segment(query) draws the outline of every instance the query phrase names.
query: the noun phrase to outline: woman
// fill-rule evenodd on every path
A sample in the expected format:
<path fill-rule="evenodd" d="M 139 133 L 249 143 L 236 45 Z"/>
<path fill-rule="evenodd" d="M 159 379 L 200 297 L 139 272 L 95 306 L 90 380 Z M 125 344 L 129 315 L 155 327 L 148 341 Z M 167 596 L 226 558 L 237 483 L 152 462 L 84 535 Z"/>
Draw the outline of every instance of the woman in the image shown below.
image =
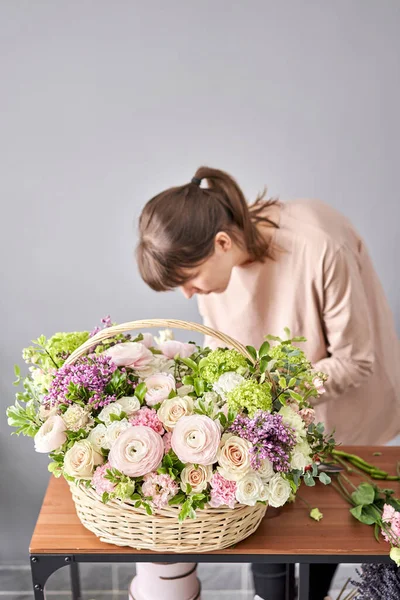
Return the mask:
<path fill-rule="evenodd" d="M 400 370 L 400 350 L 392 315 L 379 281 L 362 240 L 347 219 L 330 207 L 318 201 L 300 200 L 284 203 L 265 199 L 265 191 L 250 207 L 236 181 L 226 172 L 201 166 L 190 183 L 169 189 L 157 195 L 147 203 L 140 217 L 140 240 L 137 251 L 138 266 L 143 279 L 155 291 L 164 291 L 180 287 L 187 299 L 197 293 L 200 312 L 206 325 L 225 332 L 243 343 L 260 346 L 266 334 L 281 335 L 285 326 L 296 336 L 305 336 L 304 350 L 316 369 L 329 374 L 325 394 L 315 407 L 317 421 L 324 421 L 328 432 L 334 428 L 336 441 L 348 444 L 386 444 L 400 432 Z M 281 564 L 270 567 L 252 565 L 258 594 L 279 600 L 284 597 L 284 574 Z M 320 600 L 327 594 L 333 570 L 318 565 L 313 569 L 313 599 Z M 274 596 L 260 585 L 264 575 L 272 581 L 282 580 L 281 590 Z M 215 347 L 215 341 L 206 338 L 206 344 Z M 320 590 L 314 583 L 319 574 Z"/>

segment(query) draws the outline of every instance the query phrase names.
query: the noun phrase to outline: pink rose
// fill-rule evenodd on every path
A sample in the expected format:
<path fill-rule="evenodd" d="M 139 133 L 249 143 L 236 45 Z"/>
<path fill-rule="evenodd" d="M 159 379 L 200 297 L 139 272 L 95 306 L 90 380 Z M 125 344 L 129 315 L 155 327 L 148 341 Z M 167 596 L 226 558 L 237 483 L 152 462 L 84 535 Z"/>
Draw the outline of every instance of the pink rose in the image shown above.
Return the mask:
<path fill-rule="evenodd" d="M 117 439 L 112 446 L 109 456 L 109 462 L 111 466 L 117 469 L 126 475 L 133 477 L 138 477 L 157 469 L 161 462 L 164 455 L 164 446 L 162 438 L 152 428 L 142 425 L 138 425 L 127 428 Z"/>
<path fill-rule="evenodd" d="M 178 354 L 182 358 L 187 358 L 191 356 L 197 349 L 195 344 L 189 343 L 184 343 L 179 341 L 174 340 L 170 340 L 162 342 L 158 346 L 158 350 L 159 348 L 165 357 L 172 359 Z"/>
<path fill-rule="evenodd" d="M 151 351 L 147 349 L 145 345 L 139 342 L 127 342 L 123 343 L 119 343 L 113 346 L 104 352 L 105 355 L 109 356 L 118 367 L 124 366 L 125 367 L 129 367 L 138 371 L 147 367 L 153 359 L 153 355 Z"/>
<path fill-rule="evenodd" d="M 173 431 L 171 442 L 172 448 L 180 460 L 185 463 L 190 463 L 204 465 L 210 465 L 216 462 L 216 457 L 221 437 L 220 426 L 208 416 L 195 414 L 190 416 L 184 416 L 178 421 Z"/>
<path fill-rule="evenodd" d="M 66 429 L 66 425 L 61 416 L 55 415 L 49 417 L 41 427 L 34 437 L 35 451 L 42 453 L 49 453 L 54 451 L 63 445 L 67 438 L 65 433 Z"/>
<path fill-rule="evenodd" d="M 172 390 L 176 389 L 176 383 L 173 375 L 164 373 L 157 373 L 152 375 L 144 380 L 147 390 L 145 397 L 146 403 L 150 406 L 154 406 L 162 402 L 167 399 Z"/>
<path fill-rule="evenodd" d="M 314 377 L 313 380 L 313 384 L 317 391 L 320 395 L 326 392 L 326 389 L 325 389 L 323 380 L 319 377 Z"/>

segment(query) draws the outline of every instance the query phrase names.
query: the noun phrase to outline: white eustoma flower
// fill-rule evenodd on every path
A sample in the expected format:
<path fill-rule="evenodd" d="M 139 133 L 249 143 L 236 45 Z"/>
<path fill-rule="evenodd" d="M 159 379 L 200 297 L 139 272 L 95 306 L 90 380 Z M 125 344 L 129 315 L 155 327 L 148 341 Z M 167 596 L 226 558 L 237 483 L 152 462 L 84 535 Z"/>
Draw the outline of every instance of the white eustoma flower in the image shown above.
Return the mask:
<path fill-rule="evenodd" d="M 159 345 L 167 341 L 172 340 L 174 339 L 174 335 L 172 330 L 170 329 L 159 330 L 159 335 L 157 338 L 155 335 L 154 340 L 156 341 L 157 345 Z"/>
<path fill-rule="evenodd" d="M 106 426 L 102 423 L 97 425 L 93 428 L 89 434 L 88 439 L 96 451 L 100 453 L 102 448 L 106 448 L 105 443 L 106 443 L 105 439 L 107 430 Z"/>
<path fill-rule="evenodd" d="M 220 395 L 221 397 L 225 398 L 227 394 L 240 385 L 245 379 L 242 375 L 232 371 L 233 372 L 227 372 L 221 375 L 218 380 L 214 383 L 213 387 L 214 391 Z"/>
<path fill-rule="evenodd" d="M 111 449 L 113 444 L 124 430 L 132 426 L 127 419 L 123 419 L 120 421 L 115 421 L 110 424 L 107 428 L 105 436 L 104 447 L 106 449 Z"/>
<path fill-rule="evenodd" d="M 126 413 L 128 416 L 131 415 L 136 412 L 140 409 L 140 402 L 137 397 L 133 396 L 125 396 L 127 397 L 122 397 L 117 400 L 116 399 L 116 404 L 118 404 L 122 407 L 122 411 Z"/>
<path fill-rule="evenodd" d="M 111 415 L 116 415 L 118 418 L 123 410 L 121 405 L 116 403 L 116 401 L 105 406 L 99 414 L 98 419 L 103 422 L 108 426 L 111 424 Z"/>

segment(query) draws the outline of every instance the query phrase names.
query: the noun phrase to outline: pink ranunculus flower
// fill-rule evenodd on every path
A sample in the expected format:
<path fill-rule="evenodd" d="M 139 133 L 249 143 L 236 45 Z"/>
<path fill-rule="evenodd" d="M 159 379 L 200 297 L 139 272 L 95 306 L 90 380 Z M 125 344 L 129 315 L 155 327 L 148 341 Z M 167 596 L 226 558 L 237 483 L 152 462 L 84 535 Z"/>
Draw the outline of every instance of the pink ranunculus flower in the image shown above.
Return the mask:
<path fill-rule="evenodd" d="M 325 389 L 323 380 L 319 377 L 318 376 L 313 378 L 313 384 L 317 391 L 320 395 L 326 392 L 326 389 Z"/>
<path fill-rule="evenodd" d="M 149 427 L 142 425 L 130 427 L 123 432 L 114 443 L 110 451 L 109 458 L 110 465 L 125 474 L 131 477 L 139 477 L 157 469 L 161 462 L 164 455 L 164 445 L 161 436 Z"/>
<path fill-rule="evenodd" d="M 182 417 L 177 423 L 173 431 L 171 442 L 172 448 L 180 460 L 185 463 L 189 463 L 205 465 L 210 465 L 216 462 L 216 458 L 221 436 L 221 430 L 218 424 L 210 418 L 204 415 L 194 414 L 194 415 Z"/>
<path fill-rule="evenodd" d="M 162 342 L 158 345 L 158 349 L 161 350 L 162 354 L 168 358 L 173 359 L 178 353 L 181 358 L 187 358 L 191 356 L 196 350 L 196 345 L 191 343 L 185 343 L 175 340 L 169 340 Z"/>
<path fill-rule="evenodd" d="M 155 346 L 155 342 L 152 334 L 150 333 L 145 333 L 141 335 L 143 335 L 143 340 L 140 342 L 147 348 L 153 347 Z"/>
<path fill-rule="evenodd" d="M 147 367 L 153 359 L 153 354 L 143 343 L 137 342 L 125 342 L 123 343 L 119 343 L 106 350 L 104 354 L 110 357 L 117 367 L 129 367 L 138 371 Z"/>
<path fill-rule="evenodd" d="M 48 418 L 36 434 L 34 438 L 35 450 L 41 453 L 49 453 L 54 451 L 63 445 L 67 438 L 65 431 L 66 431 L 66 425 L 61 416 L 53 415 Z"/>
<path fill-rule="evenodd" d="M 176 389 L 176 384 L 175 379 L 172 374 L 162 373 L 157 373 L 152 375 L 144 380 L 147 390 L 145 397 L 146 403 L 150 406 L 154 406 L 164 401 L 172 391 Z"/>

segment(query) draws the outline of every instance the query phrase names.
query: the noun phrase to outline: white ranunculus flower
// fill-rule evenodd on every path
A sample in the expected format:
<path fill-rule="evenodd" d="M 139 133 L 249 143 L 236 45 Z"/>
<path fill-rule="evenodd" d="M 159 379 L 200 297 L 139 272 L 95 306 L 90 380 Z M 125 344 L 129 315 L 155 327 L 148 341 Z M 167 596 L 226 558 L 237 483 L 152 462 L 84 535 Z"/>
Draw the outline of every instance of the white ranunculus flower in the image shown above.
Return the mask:
<path fill-rule="evenodd" d="M 98 416 L 98 419 L 103 422 L 108 426 L 112 423 L 111 418 L 110 418 L 112 414 L 118 416 L 118 418 L 121 414 L 122 410 L 123 410 L 121 405 L 116 403 L 116 401 L 105 406 L 101 411 Z"/>
<path fill-rule="evenodd" d="M 93 474 L 95 466 L 103 463 L 103 457 L 97 452 L 95 450 L 90 442 L 86 439 L 77 442 L 67 451 L 64 457 L 64 472 L 69 476 L 80 479 L 90 479 Z"/>
<path fill-rule="evenodd" d="M 260 467 L 257 471 L 257 473 L 261 478 L 264 482 L 267 482 L 274 476 L 275 472 L 274 472 L 272 463 L 268 459 L 265 459 L 261 460 L 261 465 Z"/>
<path fill-rule="evenodd" d="M 159 345 L 167 341 L 172 340 L 174 339 L 174 335 L 172 330 L 170 329 L 165 329 L 163 330 L 159 330 L 159 335 L 157 338 L 155 335 L 154 340 L 156 341 L 157 345 Z"/>
<path fill-rule="evenodd" d="M 295 446 L 292 452 L 290 464 L 290 468 L 304 471 L 304 468 L 309 465 L 312 461 L 311 456 L 311 449 L 309 445 L 306 441 L 302 441 Z"/>
<path fill-rule="evenodd" d="M 120 421 L 115 421 L 111 423 L 112 424 L 107 427 L 104 444 L 106 445 L 102 446 L 106 449 L 111 449 L 112 445 L 118 438 L 121 433 L 126 429 L 132 426 L 127 419 L 123 419 Z"/>
<path fill-rule="evenodd" d="M 180 387 L 176 389 L 178 396 L 185 396 L 193 392 L 194 390 L 194 386 L 190 385 L 183 385 Z"/>
<path fill-rule="evenodd" d="M 305 424 L 299 413 L 294 410 L 288 406 L 283 406 L 280 410 L 278 414 L 282 416 L 283 423 L 288 426 L 294 428 L 296 436 L 296 441 L 300 442 L 302 438 L 305 438 L 307 433 Z"/>
<path fill-rule="evenodd" d="M 106 448 L 106 443 L 105 439 L 107 430 L 106 426 L 102 423 L 97 425 L 91 431 L 87 439 L 92 445 L 96 452 L 100 453 L 102 448 Z"/>
<path fill-rule="evenodd" d="M 61 416 L 53 415 L 48 418 L 36 434 L 34 438 L 35 450 L 41 453 L 49 453 L 55 451 L 63 445 L 67 438 L 65 433 L 66 429 L 66 424 Z"/>
<path fill-rule="evenodd" d="M 238 481 L 244 477 L 251 469 L 250 458 L 250 450 L 252 446 L 250 442 L 232 434 L 228 433 L 222 436 L 217 455 L 217 460 L 220 466 L 216 468 L 224 478 L 231 481 Z"/>
<path fill-rule="evenodd" d="M 136 412 L 140 409 L 140 402 L 137 397 L 133 396 L 125 396 L 127 397 L 122 397 L 117 400 L 116 399 L 116 404 L 118 404 L 122 407 L 122 411 L 125 412 L 128 416 L 131 415 Z"/>
<path fill-rule="evenodd" d="M 158 417 L 167 431 L 172 431 L 180 418 L 193 414 L 193 398 L 189 396 L 178 396 L 164 400 L 157 412 Z"/>
<path fill-rule="evenodd" d="M 226 372 L 220 376 L 218 380 L 214 383 L 213 387 L 214 391 L 218 393 L 222 398 L 226 397 L 227 393 L 231 391 L 237 387 L 245 380 L 243 376 L 235 372 Z"/>
<path fill-rule="evenodd" d="M 282 506 L 286 503 L 290 496 L 291 492 L 291 487 L 289 481 L 285 480 L 278 472 L 270 481 L 268 485 L 269 491 L 269 495 L 268 502 L 270 506 L 274 507 L 278 507 Z"/>
<path fill-rule="evenodd" d="M 185 493 L 187 484 L 191 485 L 192 489 L 191 493 L 200 493 L 205 490 L 212 477 L 212 465 L 196 465 L 189 463 L 184 468 L 181 473 L 181 480 L 180 487 Z"/>
<path fill-rule="evenodd" d="M 68 430 L 75 431 L 75 432 L 84 427 L 89 423 L 89 410 L 77 404 L 71 404 L 67 409 L 63 415 L 63 419 L 66 425 Z"/>
<path fill-rule="evenodd" d="M 265 495 L 264 486 L 262 481 L 260 477 L 254 472 L 249 472 L 241 479 L 237 482 L 236 493 L 236 498 L 239 503 L 251 506 L 253 506 Z"/>
<path fill-rule="evenodd" d="M 147 390 L 145 397 L 145 400 L 148 406 L 152 407 L 167 399 L 172 390 L 176 390 L 176 383 L 175 379 L 171 374 L 161 373 L 157 373 L 149 377 L 144 380 Z"/>

